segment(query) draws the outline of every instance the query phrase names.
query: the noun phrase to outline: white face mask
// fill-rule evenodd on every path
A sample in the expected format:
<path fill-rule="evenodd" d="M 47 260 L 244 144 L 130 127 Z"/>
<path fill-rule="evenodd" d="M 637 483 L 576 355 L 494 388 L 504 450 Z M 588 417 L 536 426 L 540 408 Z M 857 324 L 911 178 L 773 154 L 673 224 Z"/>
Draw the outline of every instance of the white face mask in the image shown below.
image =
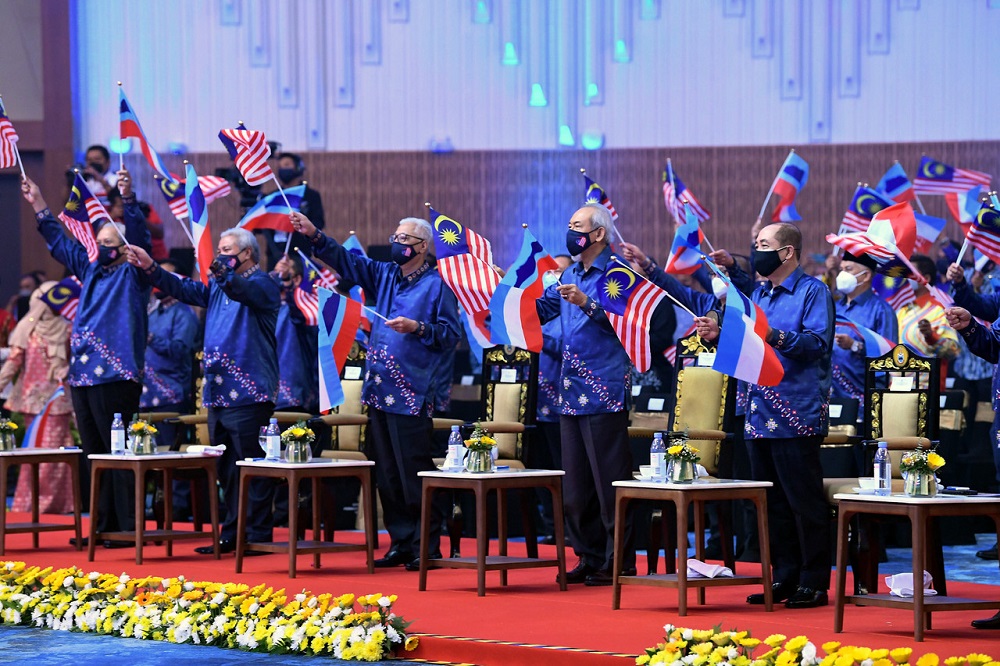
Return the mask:
<path fill-rule="evenodd" d="M 850 294 L 857 288 L 858 284 L 857 276 L 854 275 L 846 271 L 840 271 L 836 277 L 836 290 L 842 294 Z"/>
<path fill-rule="evenodd" d="M 728 292 L 728 285 L 720 278 L 716 276 L 711 277 L 711 284 L 713 293 L 716 298 L 719 299 L 725 298 Z"/>
<path fill-rule="evenodd" d="M 916 291 L 920 285 L 920 283 L 916 280 L 911 278 L 907 278 L 907 281 L 909 285 L 912 290 Z"/>
<path fill-rule="evenodd" d="M 559 280 L 559 276 L 555 272 L 550 270 L 545 272 L 542 277 L 543 288 L 544 287 L 546 288 L 554 284 L 556 284 Z"/>

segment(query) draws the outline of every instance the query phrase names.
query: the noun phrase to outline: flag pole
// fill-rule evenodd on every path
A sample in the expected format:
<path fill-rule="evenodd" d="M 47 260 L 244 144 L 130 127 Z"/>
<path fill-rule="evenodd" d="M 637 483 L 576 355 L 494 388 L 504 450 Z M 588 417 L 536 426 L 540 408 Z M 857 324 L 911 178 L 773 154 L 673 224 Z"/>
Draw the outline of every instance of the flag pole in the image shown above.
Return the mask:
<path fill-rule="evenodd" d="M 693 317 L 697 317 L 697 315 L 677 299 L 673 297 L 670 293 L 664 290 L 654 283 L 655 286 L 663 291 L 666 296 L 678 306 Z M 616 255 L 612 255 L 611 260 L 628 269 L 640 278 L 648 282 L 652 282 L 647 278 L 632 270 L 631 266 L 619 259 Z"/>
<path fill-rule="evenodd" d="M 961 248 L 959 253 L 954 263 L 960 267 L 961 267 L 961 262 L 967 250 L 969 243 L 968 237 L 966 237 Z"/>
<path fill-rule="evenodd" d="M 123 155 L 123 140 L 121 134 L 121 124 L 119 121 L 119 142 L 118 146 L 119 162 L 119 170 L 124 170 Z M 117 81 L 117 84 L 120 90 L 122 86 L 122 81 Z"/>
<path fill-rule="evenodd" d="M 998 199 L 997 191 L 993 191 L 989 193 L 990 202 L 994 208 L 1000 210 L 1000 199 Z"/>
<path fill-rule="evenodd" d="M 288 256 L 291 241 L 294 230 L 292 232 L 288 233 L 285 246 L 284 255 Z M 307 181 L 303 180 L 302 184 L 307 190 Z M 286 205 L 290 208 L 292 208 L 288 202 L 287 198 L 285 198 Z M 294 248 L 301 253 L 301 252 L 298 248 Z"/>
<path fill-rule="evenodd" d="M 192 247 L 195 247 L 195 241 L 191 232 L 186 224 L 182 220 L 171 213 L 171 216 L 180 224 L 182 229 L 192 245 Z M 153 174 L 154 180 L 162 180 L 162 178 L 157 174 Z M 190 210 L 189 212 L 189 218 L 190 216 Z M 185 163 L 187 162 L 185 159 Z"/>
<path fill-rule="evenodd" d="M 626 243 L 625 242 L 617 227 L 612 217 L 611 223 L 612 231 L 614 235 L 618 238 L 618 242 L 622 244 Z M 580 168 L 580 173 L 586 176 L 586 171 L 584 168 Z"/>
<path fill-rule="evenodd" d="M 672 163 L 671 158 L 667 157 L 667 168 L 669 180 L 673 194 L 674 201 L 677 201 L 677 195 L 673 170 L 672 169 Z M 680 224 L 676 211 L 676 205 L 669 211 L 675 220 L 675 224 Z"/>
<path fill-rule="evenodd" d="M 271 174 L 274 181 L 287 207 L 288 207 L 291 211 L 292 207 L 280 183 L 272 170 Z M 288 239 L 286 242 L 285 255 L 287 255 L 289 247 L 291 236 L 291 232 L 289 232 Z"/>
<path fill-rule="evenodd" d="M 318 266 L 311 260 L 296 246 L 294 249 L 306 263 L 318 272 L 321 272 Z M 388 318 L 370 307 L 363 304 L 361 304 L 362 309 L 378 317 L 384 321 L 389 322 Z"/>
<path fill-rule="evenodd" d="M 16 142 L 13 142 L 13 146 L 18 165 L 22 176 L 22 181 L 26 179 L 26 175 L 20 155 Z"/>
<path fill-rule="evenodd" d="M 773 193 L 774 188 L 778 179 L 777 173 L 772 183 L 762 206 L 759 213 L 758 218 L 762 219 L 766 211 L 767 206 L 771 197 Z M 795 152 L 794 149 L 790 149 L 789 156 Z M 779 175 L 780 173 L 780 167 L 779 169 Z M 787 162 L 787 156 L 786 159 Z"/>
<path fill-rule="evenodd" d="M 914 189 L 914 197 L 920 209 L 922 214 L 926 215 L 926 211 L 922 202 L 918 194 L 917 195 Z M 898 159 L 894 160 L 894 164 L 899 165 L 900 163 Z"/>

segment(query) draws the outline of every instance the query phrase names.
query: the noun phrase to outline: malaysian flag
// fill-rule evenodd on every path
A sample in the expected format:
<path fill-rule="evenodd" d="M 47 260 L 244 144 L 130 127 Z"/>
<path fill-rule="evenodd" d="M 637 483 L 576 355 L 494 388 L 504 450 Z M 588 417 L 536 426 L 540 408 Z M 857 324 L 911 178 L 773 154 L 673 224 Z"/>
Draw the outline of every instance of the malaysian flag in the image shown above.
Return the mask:
<path fill-rule="evenodd" d="M 74 320 L 77 312 L 82 284 L 74 275 L 60 281 L 41 296 L 41 300 L 45 303 L 56 313 L 70 321 Z"/>
<path fill-rule="evenodd" d="M 874 214 L 881 210 L 893 205 L 893 201 L 883 196 L 876 191 L 859 184 L 849 207 L 845 213 L 838 234 L 853 232 L 862 232 L 866 231 Z"/>
<path fill-rule="evenodd" d="M 666 295 L 665 291 L 635 272 L 626 264 L 615 258 L 608 262 L 598 285 L 598 294 L 599 300 L 623 347 L 634 365 L 639 372 L 647 372 L 651 366 L 652 358 L 649 337 L 650 320 L 655 309 Z"/>
<path fill-rule="evenodd" d="M 924 156 L 921 160 L 917 176 L 913 181 L 916 194 L 927 194 L 932 195 L 954 193 L 958 194 L 965 193 L 977 185 L 989 188 L 992 176 L 983 172 L 967 169 L 960 169 Z"/>
<path fill-rule="evenodd" d="M 319 298 L 316 287 L 324 284 L 319 270 L 313 265 L 303 264 L 302 282 L 293 290 L 293 301 L 303 316 L 307 326 L 317 326 L 319 314 Z"/>
<path fill-rule="evenodd" d="M 490 301 L 502 278 L 494 268 L 491 246 L 488 240 L 452 219 L 436 211 L 428 205 L 434 231 L 435 253 L 437 257 L 440 277 L 451 288 L 469 319 L 470 329 L 479 345 L 486 348 L 493 346 L 490 340 L 490 329 L 487 322 Z"/>
<path fill-rule="evenodd" d="M 915 300 L 915 294 L 908 280 L 904 277 L 895 277 L 887 275 L 877 274 L 873 278 L 873 291 L 880 297 L 888 303 L 892 309 L 897 311 L 904 307 Z"/>
<path fill-rule="evenodd" d="M 586 174 L 585 170 L 581 169 L 581 173 L 585 179 L 586 189 L 584 204 L 598 204 L 606 208 L 611 215 L 612 221 L 616 221 L 619 217 L 606 192 Z"/>
<path fill-rule="evenodd" d="M 0 101 L 0 168 L 10 168 L 16 166 L 18 162 L 16 144 L 18 140 L 18 136 L 14 128 L 12 123 L 6 113 L 1 99 Z"/>
<path fill-rule="evenodd" d="M 184 194 L 185 180 L 181 180 L 174 174 L 175 181 L 171 182 L 164 179 L 157 179 L 161 190 L 170 208 L 171 212 L 179 221 L 188 217 L 189 213 Z M 227 179 L 215 176 L 198 176 L 198 182 L 204 197 L 206 204 L 229 195 L 232 187 Z"/>
<path fill-rule="evenodd" d="M 100 202 L 89 190 L 80 174 L 76 173 L 73 186 L 68 200 L 59 216 L 71 233 L 86 249 L 89 262 L 96 261 L 98 254 L 95 226 L 100 219 L 112 220 L 104 207 Z"/>
<path fill-rule="evenodd" d="M 1000 213 L 992 207 L 983 204 L 978 212 L 966 236 L 970 244 L 996 263 L 1000 263 Z"/>
<path fill-rule="evenodd" d="M 710 217 L 710 213 L 698 200 L 673 169 L 671 162 L 668 158 L 665 169 L 662 174 L 663 182 L 662 187 L 665 205 L 668 212 L 677 220 L 683 219 L 684 215 L 683 203 L 687 202 L 700 222 L 707 221 Z"/>
<path fill-rule="evenodd" d="M 241 122 L 240 127 L 233 129 L 224 129 L 219 132 L 219 137 L 248 185 L 256 186 L 274 178 L 273 172 L 267 161 L 271 153 L 270 147 L 263 132 L 247 130 Z"/>

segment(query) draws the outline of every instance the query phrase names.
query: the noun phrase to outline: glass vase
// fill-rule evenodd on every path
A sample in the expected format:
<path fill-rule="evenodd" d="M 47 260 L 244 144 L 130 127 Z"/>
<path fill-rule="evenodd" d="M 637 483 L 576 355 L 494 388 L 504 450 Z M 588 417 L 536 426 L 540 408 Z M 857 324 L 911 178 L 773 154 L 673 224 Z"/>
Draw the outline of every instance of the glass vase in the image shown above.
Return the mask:
<path fill-rule="evenodd" d="M 936 479 L 932 473 L 909 472 L 905 475 L 904 484 L 904 492 L 907 496 L 916 497 L 934 497 L 937 493 L 937 483 Z"/>
<path fill-rule="evenodd" d="M 667 475 L 667 482 L 672 483 L 691 483 L 695 481 L 697 475 L 696 470 L 695 463 L 691 461 L 675 460 L 670 460 L 668 464 Z"/>
<path fill-rule="evenodd" d="M 284 457 L 286 462 L 291 463 L 306 463 L 311 461 L 312 457 L 311 445 L 307 442 L 291 441 L 286 446 Z"/>
<path fill-rule="evenodd" d="M 150 434 L 137 434 L 130 437 L 130 453 L 134 455 L 148 455 L 156 453 L 155 442 Z"/>
<path fill-rule="evenodd" d="M 0 451 L 11 451 L 17 448 L 16 434 L 12 432 L 4 432 L 0 434 Z"/>
<path fill-rule="evenodd" d="M 475 450 L 471 449 L 467 451 L 464 463 L 465 470 L 472 473 L 489 473 L 493 471 L 492 451 L 488 449 L 486 450 Z"/>

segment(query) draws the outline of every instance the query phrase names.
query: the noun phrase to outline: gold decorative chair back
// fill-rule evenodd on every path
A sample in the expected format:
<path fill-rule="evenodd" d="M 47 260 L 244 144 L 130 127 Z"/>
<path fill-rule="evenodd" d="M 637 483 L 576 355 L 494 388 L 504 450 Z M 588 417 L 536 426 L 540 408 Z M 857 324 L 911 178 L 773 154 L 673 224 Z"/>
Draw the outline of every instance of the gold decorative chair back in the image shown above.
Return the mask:
<path fill-rule="evenodd" d="M 538 354 L 510 346 L 498 346 L 484 350 L 481 416 L 483 422 L 493 424 L 485 426 L 493 431 L 498 445 L 498 459 L 520 459 L 525 435 L 523 426 L 533 424 L 535 420 L 538 365 Z"/>
<path fill-rule="evenodd" d="M 341 374 L 341 382 L 345 397 L 344 403 L 333 410 L 336 414 L 367 415 L 367 406 L 361 402 L 367 353 L 356 340 L 352 345 Z M 344 451 L 359 451 L 363 450 L 367 426 L 363 425 L 338 425 L 332 431 L 332 444 L 334 449 Z"/>
<path fill-rule="evenodd" d="M 717 347 L 705 342 L 696 332 L 677 341 L 675 403 L 672 426 L 673 431 L 689 431 L 692 436 L 688 443 L 699 450 L 702 464 L 710 475 L 718 475 L 722 456 L 722 442 L 730 427 L 729 419 L 733 411 L 735 383 L 730 377 L 698 363 L 703 354 L 713 354 Z M 696 438 L 700 431 L 709 437 L 702 439 Z"/>

